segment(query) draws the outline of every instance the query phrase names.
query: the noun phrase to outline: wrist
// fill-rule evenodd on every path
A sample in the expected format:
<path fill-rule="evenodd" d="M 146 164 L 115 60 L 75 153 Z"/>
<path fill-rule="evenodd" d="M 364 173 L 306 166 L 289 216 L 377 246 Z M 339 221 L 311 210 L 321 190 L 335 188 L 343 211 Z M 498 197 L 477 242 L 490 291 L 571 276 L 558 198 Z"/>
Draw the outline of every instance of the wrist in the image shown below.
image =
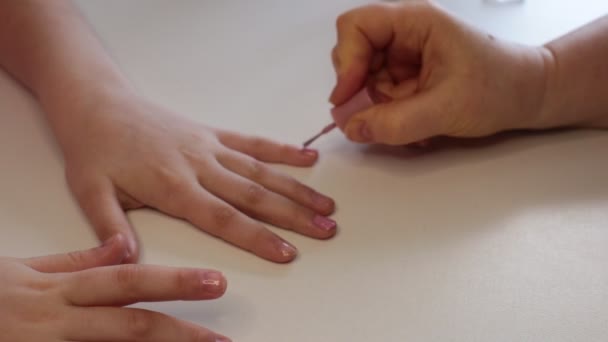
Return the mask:
<path fill-rule="evenodd" d="M 534 129 L 548 129 L 564 125 L 564 119 L 558 117 L 557 113 L 550 106 L 554 102 L 553 98 L 555 95 L 555 81 L 557 70 L 557 65 L 554 52 L 545 46 L 541 46 L 532 48 L 534 53 L 538 56 L 540 74 L 539 74 L 540 80 L 536 83 L 540 85 L 539 90 L 535 93 L 536 105 L 530 115 L 530 120 L 527 127 L 521 128 Z"/>
<path fill-rule="evenodd" d="M 83 132 L 91 129 L 100 128 L 101 120 L 112 120 L 111 115 L 116 112 L 112 108 L 119 106 L 130 99 L 138 97 L 135 91 L 127 82 L 107 81 L 76 82 L 72 85 L 60 87 L 39 94 L 40 100 L 50 125 L 64 154 L 69 150 L 70 146 L 77 144 Z"/>
<path fill-rule="evenodd" d="M 502 73 L 506 87 L 498 88 L 499 94 L 495 95 L 495 104 L 498 112 L 502 111 L 507 121 L 501 125 L 501 129 L 543 129 L 551 119 L 544 114 L 548 95 L 548 84 L 553 65 L 550 53 L 545 49 L 509 43 L 503 45 L 506 57 L 502 61 L 505 69 Z"/>
<path fill-rule="evenodd" d="M 598 82 L 593 78 L 601 78 L 601 75 L 594 75 L 591 66 L 578 65 L 571 61 L 579 59 L 570 52 L 565 51 L 558 46 L 553 46 L 552 42 L 538 48 L 543 52 L 545 64 L 546 84 L 541 108 L 538 115 L 538 120 L 535 128 L 546 129 L 561 127 L 583 127 L 604 128 L 608 127 L 608 116 L 605 97 L 598 93 Z M 564 52 L 569 54 L 564 56 Z"/>
<path fill-rule="evenodd" d="M 112 102 L 116 99 L 135 94 L 136 92 L 127 79 L 120 75 L 113 75 L 100 78 L 76 80 L 67 80 L 60 84 L 47 86 L 45 89 L 38 92 L 40 101 L 46 112 L 51 122 L 63 116 L 85 115 L 93 109 L 106 102 Z"/>

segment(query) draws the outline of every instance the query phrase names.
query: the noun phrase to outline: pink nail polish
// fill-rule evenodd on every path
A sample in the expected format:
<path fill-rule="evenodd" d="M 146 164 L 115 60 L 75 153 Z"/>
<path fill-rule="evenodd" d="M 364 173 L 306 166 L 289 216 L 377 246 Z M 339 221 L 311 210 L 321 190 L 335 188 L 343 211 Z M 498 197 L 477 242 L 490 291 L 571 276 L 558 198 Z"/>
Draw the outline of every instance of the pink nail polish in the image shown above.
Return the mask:
<path fill-rule="evenodd" d="M 297 250 L 294 246 L 283 240 L 279 238 L 279 242 L 278 247 L 283 257 L 287 257 L 292 258 L 296 256 L 297 254 Z"/>
<path fill-rule="evenodd" d="M 302 154 L 308 157 L 316 157 L 318 155 L 318 151 L 313 149 L 305 148 L 301 150 L 301 152 Z"/>
<path fill-rule="evenodd" d="M 329 231 L 334 229 L 336 228 L 337 224 L 334 220 L 328 218 L 320 215 L 316 215 L 313 219 L 313 224 L 319 228 L 325 231 Z"/>
<path fill-rule="evenodd" d="M 219 294 L 225 292 L 225 284 L 223 275 L 219 272 L 213 271 L 205 272 L 202 278 L 201 283 L 203 287 L 203 291 L 207 293 L 215 294 Z"/>

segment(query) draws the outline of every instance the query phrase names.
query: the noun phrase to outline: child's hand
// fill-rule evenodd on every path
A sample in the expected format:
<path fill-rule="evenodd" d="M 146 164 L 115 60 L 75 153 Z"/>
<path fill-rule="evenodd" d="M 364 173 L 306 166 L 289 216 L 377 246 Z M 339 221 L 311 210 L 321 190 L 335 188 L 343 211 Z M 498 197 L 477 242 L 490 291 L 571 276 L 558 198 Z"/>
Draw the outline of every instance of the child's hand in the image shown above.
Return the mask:
<path fill-rule="evenodd" d="M 208 270 L 136 265 L 110 266 L 121 263 L 126 253 L 126 242 L 122 236 L 116 236 L 100 247 L 86 251 L 28 259 L 0 258 L 0 329 L 2 340 L 14 342 L 113 341 L 185 341 L 215 342 L 231 340 L 198 326 L 157 312 L 140 309 L 122 307 L 138 302 L 181 300 L 199 300 L 212 299 L 222 296 L 226 288 L 226 281 L 220 273 Z"/>
<path fill-rule="evenodd" d="M 352 117 L 344 129 L 347 136 L 357 142 L 390 144 L 394 145 L 407 144 L 435 136 L 474 137 L 489 135 L 503 130 L 523 128 L 544 128 L 552 125 L 542 121 L 540 117 L 548 66 L 551 62 L 551 54 L 544 48 L 525 47 L 500 41 L 463 23 L 439 8 L 425 1 L 396 4 L 377 4 L 365 6 L 343 14 L 337 20 L 338 42 L 332 54 L 338 80 L 330 99 L 337 106 L 347 100 L 367 83 L 375 84 L 378 89 L 392 97 L 394 101 L 374 106 Z"/>
<path fill-rule="evenodd" d="M 288 262 L 295 258 L 297 250 L 266 228 L 259 220 L 319 239 L 329 238 L 336 233 L 336 223 L 326 216 L 334 211 L 334 201 L 267 165 L 263 162 L 280 163 L 298 166 L 311 166 L 318 158 L 316 151 L 306 150 L 273 142 L 268 140 L 210 128 L 175 114 L 164 108 L 126 91 L 108 96 L 95 96 L 90 105 L 63 116 L 57 115 L 53 124 L 64 153 L 68 183 L 78 202 L 92 223 L 100 239 L 104 240 L 120 232 L 128 238 L 130 254 L 125 261 L 136 261 L 138 254 L 135 236 L 123 210 L 145 207 L 155 208 L 169 215 L 187 220 L 203 230 L 266 259 L 277 262 Z"/>

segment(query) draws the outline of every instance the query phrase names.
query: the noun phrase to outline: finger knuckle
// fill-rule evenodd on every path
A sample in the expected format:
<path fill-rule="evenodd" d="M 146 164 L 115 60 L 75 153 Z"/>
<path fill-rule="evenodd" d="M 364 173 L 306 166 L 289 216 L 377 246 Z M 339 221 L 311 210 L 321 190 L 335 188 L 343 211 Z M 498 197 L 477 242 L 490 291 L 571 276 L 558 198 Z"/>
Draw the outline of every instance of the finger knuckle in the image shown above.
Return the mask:
<path fill-rule="evenodd" d="M 136 209 L 140 208 L 144 206 L 143 203 L 142 203 L 131 196 L 122 191 L 117 192 L 117 198 L 120 205 L 124 210 L 129 210 Z"/>
<path fill-rule="evenodd" d="M 339 31 L 347 27 L 351 22 L 352 14 L 353 16 L 352 11 L 351 11 L 340 14 L 337 18 L 336 21 L 336 27 Z"/>
<path fill-rule="evenodd" d="M 158 171 L 159 177 L 161 181 L 166 186 L 168 194 L 177 193 L 188 187 L 189 183 L 183 175 L 170 168 L 161 167 Z"/>
<path fill-rule="evenodd" d="M 185 294 L 192 293 L 197 291 L 199 287 L 199 281 L 198 283 L 199 278 L 196 274 L 189 270 L 182 269 L 178 270 L 174 276 L 174 287 L 178 290 L 180 294 Z"/>
<path fill-rule="evenodd" d="M 118 267 L 114 273 L 114 279 L 116 283 L 120 288 L 123 293 L 125 298 L 135 298 L 137 294 L 139 287 L 139 280 L 141 272 L 141 266 L 137 265 L 124 265 L 119 267 Z"/>
<path fill-rule="evenodd" d="M 247 187 L 246 193 L 244 197 L 247 204 L 254 206 L 258 205 L 263 202 L 269 192 L 265 188 L 258 184 L 252 184 Z"/>
<path fill-rule="evenodd" d="M 96 182 L 87 182 L 73 181 L 69 181 L 69 185 L 74 196 L 81 201 L 85 201 L 86 202 L 91 199 L 96 197 L 103 193 L 104 187 Z"/>
<path fill-rule="evenodd" d="M 258 137 L 252 137 L 249 142 L 249 146 L 250 148 L 251 154 L 255 154 L 256 152 L 261 150 L 264 149 L 265 145 L 266 145 L 266 141 L 264 138 Z"/>
<path fill-rule="evenodd" d="M 286 179 L 286 181 L 289 189 L 291 193 L 296 194 L 307 196 L 309 198 L 310 198 L 314 195 L 314 191 L 312 189 L 296 180 L 290 177 Z"/>
<path fill-rule="evenodd" d="M 232 222 L 235 220 L 238 213 L 234 208 L 227 206 L 222 206 L 212 210 L 213 220 L 217 229 L 224 230 L 231 226 Z"/>
<path fill-rule="evenodd" d="M 21 322 L 25 322 L 31 324 L 37 324 L 52 325 L 60 322 L 63 317 L 62 313 L 56 310 L 38 309 L 31 310 L 32 306 L 33 307 L 43 306 L 38 302 L 34 303 L 24 302 L 18 303 L 25 308 L 16 310 L 15 315 L 17 319 Z"/>
<path fill-rule="evenodd" d="M 192 187 L 191 181 L 186 177 L 174 171 L 165 169 L 161 169 L 159 172 L 160 184 L 163 184 L 164 191 L 162 191 L 162 195 L 164 198 L 159 199 L 159 203 L 167 203 L 170 210 L 178 210 L 183 203 L 184 194 L 188 193 Z"/>
<path fill-rule="evenodd" d="M 264 165 L 260 162 L 256 160 L 250 160 L 247 166 L 247 177 L 253 180 L 259 180 L 263 179 L 267 172 L 266 166 Z"/>
<path fill-rule="evenodd" d="M 143 311 L 130 311 L 127 315 L 126 320 L 126 324 L 127 334 L 133 338 L 139 340 L 147 337 L 151 335 L 156 325 L 157 321 L 155 315 L 149 312 Z"/>
<path fill-rule="evenodd" d="M 287 215 L 288 223 L 284 228 L 288 230 L 297 230 L 297 226 L 306 227 L 309 225 L 310 219 L 305 213 L 299 205 L 292 204 L 287 211 Z"/>

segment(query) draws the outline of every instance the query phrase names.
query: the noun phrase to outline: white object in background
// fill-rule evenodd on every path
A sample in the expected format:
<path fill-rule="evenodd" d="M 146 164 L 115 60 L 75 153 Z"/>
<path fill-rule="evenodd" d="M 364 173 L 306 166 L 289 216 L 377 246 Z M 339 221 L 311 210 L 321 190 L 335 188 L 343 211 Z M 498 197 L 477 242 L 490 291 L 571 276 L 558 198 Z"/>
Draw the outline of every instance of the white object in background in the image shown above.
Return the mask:
<path fill-rule="evenodd" d="M 483 0 L 483 2 L 490 4 L 500 5 L 507 4 L 519 4 L 524 2 L 524 0 Z"/>

